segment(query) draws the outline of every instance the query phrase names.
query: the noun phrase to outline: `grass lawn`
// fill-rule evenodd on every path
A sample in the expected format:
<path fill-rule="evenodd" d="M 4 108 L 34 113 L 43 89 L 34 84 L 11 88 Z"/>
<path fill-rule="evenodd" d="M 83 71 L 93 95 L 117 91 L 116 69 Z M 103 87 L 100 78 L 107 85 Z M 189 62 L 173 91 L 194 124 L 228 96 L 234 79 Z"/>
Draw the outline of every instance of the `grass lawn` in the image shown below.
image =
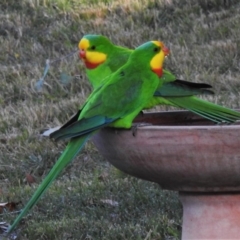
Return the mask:
<path fill-rule="evenodd" d="M 9 202 L 19 203 L 14 211 L 20 210 L 29 199 L 62 152 L 66 143 L 56 143 L 39 137 L 39 131 L 44 128 L 62 124 L 73 114 L 84 101 L 92 89 L 86 78 L 83 65 L 78 57 L 77 50 L 78 42 L 84 34 L 91 33 L 107 35 L 114 43 L 132 48 L 150 40 L 161 40 L 172 50 L 165 62 L 166 69 L 172 71 L 178 78 L 196 82 L 204 82 L 213 85 L 216 95 L 207 99 L 227 107 L 240 108 L 239 58 L 240 54 L 240 3 L 236 0 L 136 0 L 124 0 L 120 1 L 106 0 L 2 0 L 0 4 L 0 73 L 1 77 L 0 90 L 0 203 Z M 93 144 L 89 142 L 75 160 L 54 183 L 44 196 L 19 225 L 15 234 L 19 240 L 47 239 L 73 239 L 138 240 L 181 239 L 181 219 L 182 209 L 176 192 L 162 190 L 159 185 L 134 178 L 119 172 L 98 153 Z M 0 212 L 0 221 L 12 222 L 18 213 L 5 210 Z M 48 58 L 50 62 L 50 68 L 42 86 L 36 86 L 43 74 Z M 163 106 L 156 109 L 169 109 Z"/>

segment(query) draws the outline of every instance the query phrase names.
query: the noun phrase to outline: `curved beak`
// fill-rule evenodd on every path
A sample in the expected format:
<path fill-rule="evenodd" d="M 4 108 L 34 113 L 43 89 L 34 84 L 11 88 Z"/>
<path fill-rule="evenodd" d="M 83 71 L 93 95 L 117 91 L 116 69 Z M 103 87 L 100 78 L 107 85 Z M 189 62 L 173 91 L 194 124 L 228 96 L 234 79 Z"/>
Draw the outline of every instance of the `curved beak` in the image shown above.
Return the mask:
<path fill-rule="evenodd" d="M 84 49 L 80 49 L 79 52 L 79 57 L 83 59 L 87 58 L 86 57 L 86 51 Z"/>
<path fill-rule="evenodd" d="M 170 52 L 169 48 L 168 48 L 165 46 L 163 46 L 162 50 L 165 56 L 168 56 Z"/>

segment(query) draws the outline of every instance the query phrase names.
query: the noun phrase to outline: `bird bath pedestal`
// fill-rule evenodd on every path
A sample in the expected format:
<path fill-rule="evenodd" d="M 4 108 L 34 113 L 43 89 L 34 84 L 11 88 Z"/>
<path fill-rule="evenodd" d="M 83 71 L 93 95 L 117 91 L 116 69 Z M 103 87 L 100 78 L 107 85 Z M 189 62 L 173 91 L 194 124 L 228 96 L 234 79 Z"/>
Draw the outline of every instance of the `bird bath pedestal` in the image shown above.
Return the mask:
<path fill-rule="evenodd" d="M 145 113 L 137 117 L 135 122 L 151 123 L 153 126 L 146 126 L 138 127 L 134 137 L 131 130 L 125 130 L 109 128 L 105 128 L 93 137 L 93 141 L 99 151 L 109 162 L 122 171 L 139 178 L 158 183 L 164 189 L 179 191 L 180 200 L 183 206 L 183 216 L 182 239 L 240 239 L 240 122 L 233 125 L 215 125 L 209 121 L 193 114 L 187 111 L 175 111 L 173 112 Z"/>

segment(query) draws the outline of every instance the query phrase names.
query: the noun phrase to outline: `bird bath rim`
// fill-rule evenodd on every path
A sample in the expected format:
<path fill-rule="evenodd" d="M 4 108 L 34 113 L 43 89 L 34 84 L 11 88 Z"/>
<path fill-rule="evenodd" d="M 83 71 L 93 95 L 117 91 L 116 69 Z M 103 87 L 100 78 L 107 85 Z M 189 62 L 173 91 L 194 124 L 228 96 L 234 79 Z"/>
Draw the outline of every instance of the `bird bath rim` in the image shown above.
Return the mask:
<path fill-rule="evenodd" d="M 187 111 L 171 111 L 169 112 L 162 112 L 146 113 L 139 115 L 136 119 L 136 123 L 147 123 L 152 122 L 154 126 L 143 126 L 137 127 L 136 136 L 133 136 L 132 130 L 107 128 L 103 129 L 92 138 L 94 143 L 102 155 L 113 165 L 122 171 L 139 178 L 158 183 L 162 188 L 172 190 L 190 192 L 230 192 L 235 191 L 240 192 L 240 123 L 238 122 L 232 125 L 215 125 L 213 123 Z"/>

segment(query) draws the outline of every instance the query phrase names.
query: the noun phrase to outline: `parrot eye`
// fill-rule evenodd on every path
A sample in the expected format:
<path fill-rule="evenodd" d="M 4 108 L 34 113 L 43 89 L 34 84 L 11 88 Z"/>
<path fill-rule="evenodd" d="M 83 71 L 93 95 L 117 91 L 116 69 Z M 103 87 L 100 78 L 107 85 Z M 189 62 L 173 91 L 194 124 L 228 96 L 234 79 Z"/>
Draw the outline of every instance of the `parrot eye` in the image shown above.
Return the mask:
<path fill-rule="evenodd" d="M 93 45 L 91 48 L 91 50 L 95 50 L 96 48 L 97 47 Z"/>
<path fill-rule="evenodd" d="M 154 50 L 154 52 L 159 52 L 160 48 L 159 47 L 155 47 Z"/>

